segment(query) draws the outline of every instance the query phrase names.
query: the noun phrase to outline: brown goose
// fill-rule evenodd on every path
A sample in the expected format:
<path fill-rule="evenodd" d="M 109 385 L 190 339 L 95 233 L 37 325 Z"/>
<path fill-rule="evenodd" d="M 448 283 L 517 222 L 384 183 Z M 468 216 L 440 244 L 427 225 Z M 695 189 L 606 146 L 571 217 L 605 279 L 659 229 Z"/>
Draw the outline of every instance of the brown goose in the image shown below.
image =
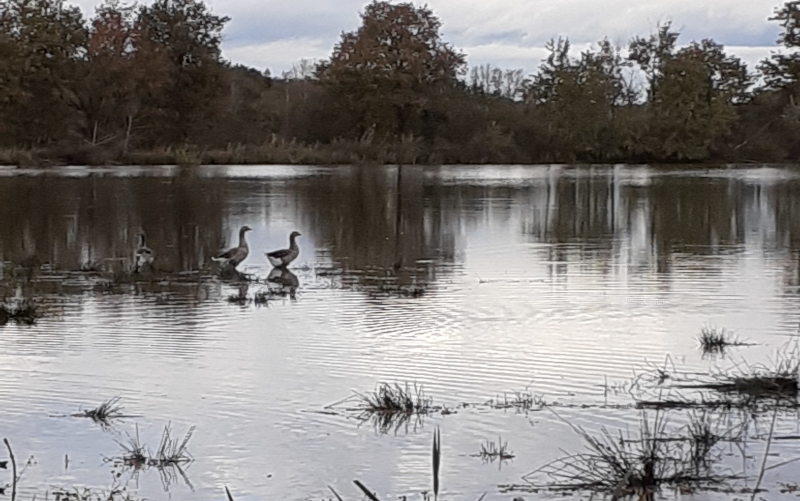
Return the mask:
<path fill-rule="evenodd" d="M 296 237 L 301 236 L 300 232 L 294 231 L 290 234 L 290 245 L 288 249 L 283 249 L 267 253 L 266 256 L 270 263 L 275 267 L 285 267 L 298 257 L 299 253 L 299 248 L 296 242 Z"/>
<path fill-rule="evenodd" d="M 146 238 L 143 232 L 138 235 L 139 239 L 139 246 L 134 254 L 134 265 L 133 272 L 138 273 L 143 269 L 151 265 L 154 261 L 154 254 L 152 250 L 146 246 Z"/>
<path fill-rule="evenodd" d="M 245 238 L 245 233 L 252 230 L 250 227 L 245 225 L 240 228 L 239 235 L 239 245 L 229 250 L 218 256 L 212 258 L 213 261 L 221 263 L 224 266 L 230 266 L 235 269 L 240 263 L 246 259 L 249 253 L 249 247 Z"/>

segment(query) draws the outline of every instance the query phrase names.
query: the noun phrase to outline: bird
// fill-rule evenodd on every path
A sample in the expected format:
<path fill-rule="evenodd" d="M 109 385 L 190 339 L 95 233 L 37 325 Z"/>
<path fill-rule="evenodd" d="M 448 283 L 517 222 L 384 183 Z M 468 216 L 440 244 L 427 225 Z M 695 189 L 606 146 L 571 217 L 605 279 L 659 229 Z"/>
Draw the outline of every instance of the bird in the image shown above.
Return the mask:
<path fill-rule="evenodd" d="M 265 254 L 270 263 L 275 267 L 284 268 L 299 256 L 299 248 L 296 242 L 296 237 L 302 236 L 299 232 L 293 231 L 290 235 L 290 245 L 288 249 L 282 249 Z"/>
<path fill-rule="evenodd" d="M 246 259 L 249 253 L 249 247 L 245 238 L 245 233 L 252 230 L 250 227 L 245 225 L 240 228 L 239 235 L 239 245 L 226 251 L 218 256 L 212 258 L 213 261 L 220 263 L 224 266 L 230 266 L 235 269 L 238 265 Z"/>
<path fill-rule="evenodd" d="M 134 254 L 134 264 L 133 273 L 139 273 L 144 268 L 151 265 L 154 261 L 154 254 L 152 250 L 146 246 L 146 238 L 144 233 L 138 234 L 139 240 L 139 246 Z"/>

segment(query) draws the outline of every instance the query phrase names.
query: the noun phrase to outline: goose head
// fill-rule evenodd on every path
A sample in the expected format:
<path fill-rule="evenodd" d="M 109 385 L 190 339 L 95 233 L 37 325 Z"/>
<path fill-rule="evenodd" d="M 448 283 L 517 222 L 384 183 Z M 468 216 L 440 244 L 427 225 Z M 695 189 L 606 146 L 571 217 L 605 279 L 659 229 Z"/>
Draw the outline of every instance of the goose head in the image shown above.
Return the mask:
<path fill-rule="evenodd" d="M 295 238 L 303 235 L 297 231 L 294 231 L 290 234 L 290 238 Z"/>
<path fill-rule="evenodd" d="M 246 225 L 245 225 L 241 227 L 240 232 L 245 233 L 243 232 L 252 231 L 252 230 L 253 229 Z"/>

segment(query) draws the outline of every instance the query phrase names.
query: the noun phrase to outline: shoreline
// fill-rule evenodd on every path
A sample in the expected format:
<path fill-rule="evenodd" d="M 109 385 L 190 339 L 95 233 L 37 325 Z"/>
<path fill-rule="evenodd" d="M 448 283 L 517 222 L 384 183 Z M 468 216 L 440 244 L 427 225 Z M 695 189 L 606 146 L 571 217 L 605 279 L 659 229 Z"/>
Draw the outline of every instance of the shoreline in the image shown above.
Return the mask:
<path fill-rule="evenodd" d="M 250 155 L 244 156 L 225 150 L 212 150 L 204 152 L 177 150 L 135 152 L 123 157 L 109 158 L 104 156 L 96 157 L 89 155 L 58 155 L 47 151 L 27 150 L 0 151 L 0 167 L 25 168 L 49 168 L 74 166 L 95 167 L 128 167 L 169 166 L 189 167 L 206 166 L 297 166 L 310 165 L 334 167 L 339 166 L 378 166 L 399 165 L 452 166 L 500 166 L 504 165 L 527 166 L 553 165 L 574 166 L 607 165 L 652 166 L 692 166 L 725 167 L 733 165 L 772 166 L 797 166 L 800 161 L 780 160 L 727 159 L 682 160 L 670 159 L 644 160 L 633 158 L 628 159 L 590 160 L 537 160 L 497 158 L 482 159 L 478 161 L 430 158 L 426 157 L 418 158 L 392 154 L 373 156 L 357 156 L 337 154 L 325 155 Z"/>

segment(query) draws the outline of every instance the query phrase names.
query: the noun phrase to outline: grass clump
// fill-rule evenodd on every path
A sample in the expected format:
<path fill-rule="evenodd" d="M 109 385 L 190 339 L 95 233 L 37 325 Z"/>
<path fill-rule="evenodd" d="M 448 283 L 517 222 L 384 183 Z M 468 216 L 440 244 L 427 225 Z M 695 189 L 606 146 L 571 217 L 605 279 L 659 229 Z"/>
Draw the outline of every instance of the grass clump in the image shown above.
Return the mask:
<path fill-rule="evenodd" d="M 622 434 L 615 436 L 604 428 L 597 434 L 591 434 L 580 427 L 567 422 L 569 426 L 583 438 L 586 446 L 586 451 L 565 456 L 525 475 L 523 479 L 530 484 L 551 490 L 562 491 L 584 490 L 608 494 L 616 498 L 627 496 L 637 496 L 641 499 L 649 499 L 664 486 L 696 486 L 719 483 L 723 479 L 716 476 L 708 469 L 697 470 L 697 462 L 693 460 L 693 446 L 683 437 L 676 437 L 667 433 L 666 421 L 658 412 L 652 424 L 644 414 L 638 438 L 626 439 Z M 537 479 L 542 476 L 547 480 L 542 484 Z"/>
<path fill-rule="evenodd" d="M 371 421 L 377 430 L 383 434 L 393 430 L 396 434 L 403 426 L 407 430 L 413 423 L 415 430 L 417 424 L 421 424 L 424 416 L 436 411 L 441 411 L 442 407 L 434 407 L 432 398 L 428 397 L 420 385 L 405 383 L 404 385 L 381 383 L 374 392 L 366 393 L 353 392 L 351 396 L 325 407 L 329 410 L 342 409 L 346 412 L 356 414 L 355 418 L 364 421 Z"/>
<path fill-rule="evenodd" d="M 500 462 L 507 461 L 514 458 L 515 456 L 508 448 L 508 442 L 502 441 L 502 438 L 498 438 L 498 442 L 488 441 L 488 440 L 481 444 L 480 451 L 473 456 L 480 457 L 483 461 L 492 463 L 499 460 Z"/>
<path fill-rule="evenodd" d="M 263 306 L 267 305 L 272 298 L 272 296 L 269 291 L 258 291 L 254 296 L 254 304 L 257 306 Z"/>
<path fill-rule="evenodd" d="M 108 491 L 99 492 L 87 487 L 74 487 L 69 490 L 62 488 L 57 488 L 47 493 L 53 496 L 54 501 L 134 501 L 138 499 L 131 496 L 124 487 L 115 487 Z M 44 499 L 50 499 L 48 494 Z"/>
<path fill-rule="evenodd" d="M 534 394 L 528 391 L 518 391 L 510 394 L 506 393 L 501 396 L 487 402 L 487 406 L 497 409 L 514 409 L 523 412 L 542 409 L 546 405 L 542 397 Z"/>
<path fill-rule="evenodd" d="M 236 305 L 243 306 L 247 305 L 250 301 L 247 295 L 243 295 L 239 293 L 235 294 L 231 294 L 226 297 L 226 301 L 230 304 Z"/>
<path fill-rule="evenodd" d="M 187 447 L 196 427 L 191 426 L 182 440 L 178 438 L 173 438 L 171 424 L 167 424 L 163 431 L 159 446 L 155 453 L 151 451 L 141 442 L 137 425 L 135 436 L 128 436 L 128 443 L 118 442 L 125 452 L 121 458 L 126 465 L 136 467 L 154 467 L 159 468 L 178 465 L 194 461 Z"/>
<path fill-rule="evenodd" d="M 106 401 L 105 401 L 95 408 L 82 411 L 71 416 L 76 417 L 84 417 L 92 419 L 95 422 L 104 426 L 110 425 L 111 421 L 125 417 L 123 413 L 123 406 L 119 404 L 121 397 L 115 397 Z"/>
<path fill-rule="evenodd" d="M 195 429 L 195 425 L 191 426 L 185 435 L 182 440 L 178 438 L 173 438 L 171 427 L 169 424 L 165 426 L 160 443 L 155 455 L 149 460 L 156 466 L 160 467 L 183 464 L 192 462 L 193 458 L 189 452 L 187 447 Z"/>
<path fill-rule="evenodd" d="M 0 303 L 0 325 L 4 325 L 11 321 L 19 324 L 28 325 L 34 325 L 40 316 L 38 306 L 32 299 L 15 299 L 13 300 L 5 300 Z"/>
<path fill-rule="evenodd" d="M 125 466 L 132 467 L 138 469 L 148 465 L 148 453 L 143 443 L 141 442 L 137 424 L 134 436 L 128 435 L 128 439 L 127 443 L 119 442 L 117 443 L 123 448 L 124 452 L 120 458 Z"/>
<path fill-rule="evenodd" d="M 425 394 L 421 386 L 407 384 L 403 385 L 380 384 L 374 392 L 365 394 L 356 394 L 359 402 L 357 408 L 361 412 L 360 419 L 372 422 L 373 426 L 382 434 L 393 430 L 396 434 L 403 426 L 407 430 L 412 425 L 415 430 L 417 425 L 422 423 L 422 418 L 433 410 L 433 400 Z"/>
<path fill-rule="evenodd" d="M 415 384 L 411 386 L 407 383 L 403 386 L 396 383 L 394 385 L 382 383 L 373 393 L 358 394 L 361 400 L 361 406 L 363 410 L 373 413 L 386 413 L 423 414 L 430 411 L 433 403 L 432 399 L 426 396 L 422 387 Z"/>
<path fill-rule="evenodd" d="M 728 348 L 734 346 L 743 346 L 746 344 L 737 338 L 733 332 L 729 331 L 724 328 L 718 329 L 715 327 L 704 327 L 698 337 L 701 348 L 704 355 L 724 355 Z"/>

